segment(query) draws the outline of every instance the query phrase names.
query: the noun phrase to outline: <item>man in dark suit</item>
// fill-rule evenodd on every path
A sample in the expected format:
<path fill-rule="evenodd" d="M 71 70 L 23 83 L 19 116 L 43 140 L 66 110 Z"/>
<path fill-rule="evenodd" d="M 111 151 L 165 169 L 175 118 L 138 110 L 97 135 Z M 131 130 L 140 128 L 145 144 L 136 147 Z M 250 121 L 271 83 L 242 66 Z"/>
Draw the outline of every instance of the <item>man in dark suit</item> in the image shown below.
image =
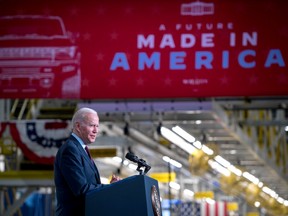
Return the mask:
<path fill-rule="evenodd" d="M 54 165 L 54 178 L 56 189 L 56 200 L 57 204 L 56 211 L 56 216 L 80 216 L 84 215 L 84 202 L 86 192 L 105 186 L 101 182 L 100 175 L 96 166 L 89 153 L 85 149 L 88 144 L 95 142 L 97 134 L 99 131 L 99 118 L 97 112 L 88 108 L 82 108 L 75 113 L 72 119 L 72 134 L 60 148 L 57 153 Z M 112 175 L 111 183 L 118 181 L 119 177 Z"/>

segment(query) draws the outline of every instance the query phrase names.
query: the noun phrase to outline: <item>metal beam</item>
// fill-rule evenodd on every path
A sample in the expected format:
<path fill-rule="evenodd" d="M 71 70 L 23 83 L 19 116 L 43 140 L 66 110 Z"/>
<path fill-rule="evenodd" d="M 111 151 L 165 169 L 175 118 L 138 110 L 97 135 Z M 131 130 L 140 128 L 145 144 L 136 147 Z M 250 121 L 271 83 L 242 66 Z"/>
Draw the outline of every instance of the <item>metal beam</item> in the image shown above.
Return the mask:
<path fill-rule="evenodd" d="M 280 178 L 277 180 L 281 181 L 285 182 L 287 186 L 288 184 L 287 180 L 288 178 L 288 173 L 283 173 L 281 169 L 280 170 L 273 161 L 268 159 L 266 155 L 265 154 L 266 152 L 260 149 L 259 149 L 258 145 L 249 138 L 238 125 L 236 119 L 229 118 L 219 104 L 215 103 L 213 104 L 215 112 L 218 115 L 219 119 L 219 123 L 222 123 L 229 130 L 230 130 L 234 137 L 247 148 L 248 151 L 252 153 L 252 155 L 264 164 L 266 165 L 268 171 L 274 174 Z M 279 191 L 280 195 L 281 191 Z"/>
<path fill-rule="evenodd" d="M 29 187 L 26 192 L 22 194 L 22 196 L 18 199 L 10 206 L 8 208 L 3 214 L 2 216 L 10 216 L 14 214 L 22 205 L 26 199 L 30 194 L 36 190 L 36 187 Z"/>

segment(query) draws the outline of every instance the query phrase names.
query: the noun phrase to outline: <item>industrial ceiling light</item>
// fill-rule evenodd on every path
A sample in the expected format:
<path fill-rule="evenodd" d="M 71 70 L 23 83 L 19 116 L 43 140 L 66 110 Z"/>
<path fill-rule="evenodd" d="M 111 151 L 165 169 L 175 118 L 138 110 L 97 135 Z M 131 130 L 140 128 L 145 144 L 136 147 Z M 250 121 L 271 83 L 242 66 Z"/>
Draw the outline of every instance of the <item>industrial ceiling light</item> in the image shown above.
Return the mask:
<path fill-rule="evenodd" d="M 189 143 L 188 143 L 183 139 L 175 133 L 169 129 L 165 127 L 162 126 L 160 132 L 161 130 L 161 135 L 167 139 L 171 142 L 178 146 L 180 148 L 187 152 L 187 153 L 191 154 L 197 149 Z"/>
<path fill-rule="evenodd" d="M 193 197 L 194 196 L 194 192 L 188 189 L 184 189 L 183 194 L 185 194 L 185 195 Z"/>
<path fill-rule="evenodd" d="M 173 131 L 180 136 L 197 148 L 200 149 L 202 148 L 202 146 L 201 142 L 197 140 L 196 142 L 196 138 L 190 134 L 180 127 L 178 126 L 176 126 L 172 128 Z"/>
<path fill-rule="evenodd" d="M 190 134 L 184 130 L 180 127 L 178 126 L 176 126 L 172 128 L 173 131 L 186 140 L 191 143 L 195 142 L 196 139 Z"/>
<path fill-rule="evenodd" d="M 215 160 L 216 161 L 220 164 L 226 168 L 227 168 L 231 165 L 230 162 L 229 162 L 222 157 L 218 155 L 214 158 Z"/>
<path fill-rule="evenodd" d="M 254 204 L 254 205 L 256 208 L 260 207 L 260 202 L 258 201 L 257 200 Z"/>
<path fill-rule="evenodd" d="M 181 168 L 182 166 L 182 164 L 177 161 L 172 159 L 167 156 L 163 156 L 163 158 L 162 158 L 165 162 L 169 163 L 174 166 L 178 168 Z"/>
<path fill-rule="evenodd" d="M 213 155 L 214 153 L 214 151 L 205 145 L 202 145 L 202 148 L 203 152 L 204 152 L 209 155 Z"/>
<path fill-rule="evenodd" d="M 176 190 L 180 190 L 180 188 L 181 188 L 179 184 L 175 182 L 170 182 L 169 185 L 170 187 Z"/>
<path fill-rule="evenodd" d="M 202 147 L 202 145 L 200 141 L 195 141 L 193 144 L 196 148 L 201 149 Z"/>
<path fill-rule="evenodd" d="M 212 168 L 225 176 L 228 176 L 226 177 L 230 176 L 230 171 L 221 165 L 217 162 L 211 159 L 208 161 L 209 164 Z"/>
<path fill-rule="evenodd" d="M 264 184 L 263 182 L 259 182 L 258 185 L 259 188 L 262 188 Z"/>
<path fill-rule="evenodd" d="M 244 177 L 253 183 L 257 185 L 259 183 L 259 179 L 248 172 L 244 172 L 243 175 Z"/>
<path fill-rule="evenodd" d="M 242 171 L 234 166 L 232 165 L 231 164 L 228 168 L 230 171 L 240 177 L 241 175 L 242 177 Z"/>

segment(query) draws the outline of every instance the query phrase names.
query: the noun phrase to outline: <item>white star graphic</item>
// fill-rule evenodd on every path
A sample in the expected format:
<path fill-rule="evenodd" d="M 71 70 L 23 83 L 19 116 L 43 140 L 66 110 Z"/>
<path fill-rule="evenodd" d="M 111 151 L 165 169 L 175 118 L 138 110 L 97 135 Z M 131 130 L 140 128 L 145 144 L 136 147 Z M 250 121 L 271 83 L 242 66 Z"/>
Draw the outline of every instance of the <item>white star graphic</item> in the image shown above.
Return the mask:
<path fill-rule="evenodd" d="M 104 59 L 104 54 L 102 53 L 97 53 L 96 56 L 97 61 L 103 61 Z"/>
<path fill-rule="evenodd" d="M 97 16 L 98 15 L 104 15 L 105 14 L 105 10 L 104 7 L 100 7 L 96 9 Z"/>
<path fill-rule="evenodd" d="M 154 7 L 153 5 L 151 9 L 153 14 L 160 14 L 160 9 L 159 5 L 155 5 Z"/>
<path fill-rule="evenodd" d="M 73 16 L 78 16 L 79 10 L 78 8 L 71 8 L 70 11 L 70 15 Z"/>
<path fill-rule="evenodd" d="M 91 40 L 91 34 L 89 33 L 85 33 L 83 34 L 83 38 L 86 42 L 87 41 Z"/>
<path fill-rule="evenodd" d="M 254 84 L 258 83 L 258 77 L 253 75 L 250 77 L 249 78 L 249 82 L 250 84 Z"/>
<path fill-rule="evenodd" d="M 129 6 L 124 9 L 125 14 L 129 15 L 130 13 L 131 15 L 133 10 L 132 7 Z"/>
<path fill-rule="evenodd" d="M 221 78 L 220 79 L 221 84 L 225 84 L 224 85 L 228 84 L 228 78 L 225 76 Z"/>
<path fill-rule="evenodd" d="M 111 78 L 110 80 L 109 78 L 109 85 L 111 86 L 115 86 L 117 81 L 115 78 Z"/>
<path fill-rule="evenodd" d="M 144 80 L 141 78 L 139 78 L 139 80 L 138 78 L 136 82 L 138 86 L 143 86 L 144 84 Z"/>
<path fill-rule="evenodd" d="M 34 130 L 34 125 L 30 124 L 29 123 L 28 129 L 29 131 Z"/>
<path fill-rule="evenodd" d="M 171 86 L 170 85 L 172 84 L 172 80 L 171 79 L 167 77 L 168 78 L 164 79 L 164 81 L 165 85 Z"/>
<path fill-rule="evenodd" d="M 83 86 L 88 87 L 90 83 L 90 81 L 86 78 L 84 79 L 83 79 L 81 83 L 82 85 Z"/>
<path fill-rule="evenodd" d="M 118 34 L 115 32 L 114 32 L 110 34 L 111 39 L 114 40 L 118 39 Z"/>
<path fill-rule="evenodd" d="M 47 142 L 47 140 L 45 139 L 42 140 L 42 145 L 45 146 Z"/>

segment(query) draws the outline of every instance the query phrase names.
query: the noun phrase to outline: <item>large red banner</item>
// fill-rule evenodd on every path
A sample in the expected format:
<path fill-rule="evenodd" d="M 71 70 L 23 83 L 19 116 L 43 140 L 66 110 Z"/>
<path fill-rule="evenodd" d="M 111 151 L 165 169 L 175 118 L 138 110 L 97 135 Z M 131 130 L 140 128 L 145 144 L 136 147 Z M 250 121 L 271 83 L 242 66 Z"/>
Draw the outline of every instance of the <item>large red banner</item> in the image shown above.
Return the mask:
<path fill-rule="evenodd" d="M 94 99 L 135 99 L 178 98 L 231 96 L 282 96 L 288 94 L 288 24 L 287 1 L 277 0 L 207 0 L 203 1 L 191 0 L 174 0 L 170 1 L 150 0 L 142 1 L 138 0 L 110 1 L 105 0 L 91 1 L 84 0 L 70 1 L 11 1 L 0 1 L 0 72 L 1 98 L 71 98 Z"/>

